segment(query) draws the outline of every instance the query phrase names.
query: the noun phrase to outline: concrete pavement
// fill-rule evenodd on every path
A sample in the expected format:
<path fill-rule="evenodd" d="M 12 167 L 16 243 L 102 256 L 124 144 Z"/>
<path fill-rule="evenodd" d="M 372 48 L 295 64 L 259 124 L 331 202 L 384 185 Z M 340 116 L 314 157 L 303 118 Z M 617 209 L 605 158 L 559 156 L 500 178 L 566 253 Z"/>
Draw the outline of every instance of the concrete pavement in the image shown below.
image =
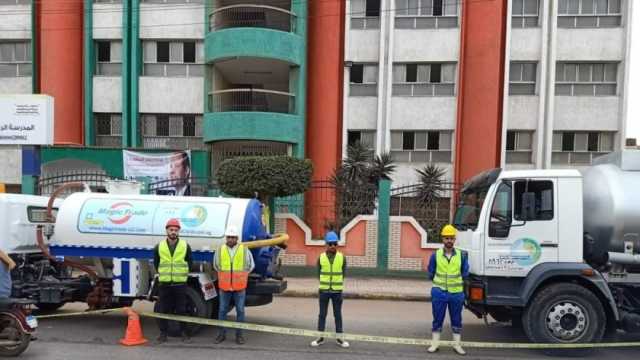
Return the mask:
<path fill-rule="evenodd" d="M 432 296 L 430 296 L 431 282 L 426 280 L 426 273 L 424 279 L 386 278 L 346 277 L 344 293 L 345 298 L 358 299 L 392 300 L 413 301 L 430 301 Z M 317 297 L 318 291 L 318 279 L 314 277 L 286 277 L 288 283 L 287 290 L 280 296 L 291 297 Z"/>

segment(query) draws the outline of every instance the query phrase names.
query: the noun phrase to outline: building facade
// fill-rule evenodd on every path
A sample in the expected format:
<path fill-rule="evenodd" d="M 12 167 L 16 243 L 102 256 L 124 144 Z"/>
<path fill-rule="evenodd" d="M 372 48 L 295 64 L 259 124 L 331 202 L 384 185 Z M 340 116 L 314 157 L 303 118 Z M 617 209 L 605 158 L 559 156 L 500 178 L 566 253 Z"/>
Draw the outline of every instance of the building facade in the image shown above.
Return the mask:
<path fill-rule="evenodd" d="M 631 12 L 632 0 L 514 0 L 504 2 L 507 13 L 501 64 L 495 60 L 493 66 L 502 72 L 504 81 L 501 93 L 502 112 L 500 165 L 514 169 L 580 167 L 590 164 L 594 157 L 623 147 L 625 138 L 626 98 L 628 84 Z M 344 96 L 343 154 L 350 143 L 360 140 L 378 153 L 389 152 L 400 167 L 393 180 L 398 184 L 416 182 L 415 170 L 434 162 L 453 177 L 460 105 L 460 90 L 468 86 L 469 77 L 461 79 L 461 52 L 470 46 L 470 38 L 460 33 L 464 21 L 463 2 L 452 0 L 358 0 L 347 2 Z M 473 137 L 483 137 L 488 134 L 477 132 Z M 467 58 L 468 63 L 481 59 Z M 493 51 L 487 43 L 487 52 Z"/>

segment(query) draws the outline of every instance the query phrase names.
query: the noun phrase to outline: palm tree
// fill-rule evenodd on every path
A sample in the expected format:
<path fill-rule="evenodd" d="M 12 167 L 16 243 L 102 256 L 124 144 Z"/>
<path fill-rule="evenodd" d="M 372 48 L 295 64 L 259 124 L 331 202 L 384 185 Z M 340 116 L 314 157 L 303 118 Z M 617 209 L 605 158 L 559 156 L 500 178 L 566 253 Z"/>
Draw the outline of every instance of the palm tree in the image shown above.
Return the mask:
<path fill-rule="evenodd" d="M 438 166 L 430 164 L 421 169 L 415 169 L 419 176 L 419 184 L 417 190 L 417 197 L 421 205 L 425 206 L 440 198 L 445 189 L 444 178 L 446 171 Z"/>

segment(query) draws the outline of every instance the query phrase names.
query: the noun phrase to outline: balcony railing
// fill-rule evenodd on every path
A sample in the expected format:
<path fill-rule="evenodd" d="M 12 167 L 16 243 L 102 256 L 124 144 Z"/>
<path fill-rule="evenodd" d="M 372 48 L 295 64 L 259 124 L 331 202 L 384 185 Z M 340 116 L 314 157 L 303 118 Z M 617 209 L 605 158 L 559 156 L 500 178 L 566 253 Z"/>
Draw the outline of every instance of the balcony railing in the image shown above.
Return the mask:
<path fill-rule="evenodd" d="M 296 15 L 291 11 L 277 7 L 263 5 L 241 4 L 222 7 L 213 11 L 210 15 L 210 31 L 215 31 L 230 28 L 253 27 L 265 28 L 288 32 L 295 32 Z"/>
<path fill-rule="evenodd" d="M 200 137 L 186 137 L 188 136 L 180 137 L 158 136 L 148 136 L 142 135 L 143 145 L 144 148 L 163 149 L 189 149 L 202 150 L 206 148 L 202 138 Z"/>
<path fill-rule="evenodd" d="M 210 111 L 215 112 L 238 112 L 242 111 L 253 112 L 264 112 L 287 113 L 291 114 L 295 113 L 295 94 L 273 90 L 259 89 L 228 89 L 210 92 L 208 101 Z"/>
<path fill-rule="evenodd" d="M 594 159 L 600 156 L 607 154 L 607 152 L 588 152 L 584 151 L 566 152 L 554 151 L 552 154 L 552 164 L 557 165 L 590 165 Z"/>

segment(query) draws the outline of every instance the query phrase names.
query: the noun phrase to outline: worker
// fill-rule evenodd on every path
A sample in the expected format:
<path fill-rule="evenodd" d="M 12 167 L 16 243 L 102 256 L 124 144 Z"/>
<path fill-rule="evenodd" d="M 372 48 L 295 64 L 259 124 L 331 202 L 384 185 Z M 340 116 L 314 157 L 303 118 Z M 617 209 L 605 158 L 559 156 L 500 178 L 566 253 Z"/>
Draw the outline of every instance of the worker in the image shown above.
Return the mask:
<path fill-rule="evenodd" d="M 12 285 L 11 270 L 15 269 L 16 264 L 11 257 L 10 257 L 4 252 L 0 249 L 0 298 L 7 298 L 11 297 L 12 289 Z"/>
<path fill-rule="evenodd" d="M 159 283 L 159 312 L 167 314 L 188 315 L 186 311 L 186 294 L 188 274 L 192 264 L 192 256 L 191 249 L 185 240 L 179 238 L 179 232 L 181 228 L 180 223 L 178 219 L 173 218 L 168 220 L 165 227 L 166 228 L 167 238 L 159 243 L 154 250 L 154 265 L 159 275 L 158 279 Z M 158 323 L 160 330 L 160 334 L 156 341 L 159 343 L 163 343 L 167 341 L 168 328 L 168 321 L 164 319 L 158 319 Z M 183 342 L 189 343 L 191 341 L 190 336 L 187 331 L 185 323 L 180 322 L 180 329 Z"/>
<path fill-rule="evenodd" d="M 319 292 L 319 313 L 317 331 L 325 331 L 326 320 L 329 302 L 331 300 L 334 317 L 336 333 L 342 333 L 342 309 L 344 281 L 346 266 L 346 257 L 337 249 L 339 237 L 334 231 L 328 231 L 325 237 L 326 250 L 320 256 L 318 260 Z M 318 347 L 324 343 L 324 338 L 321 337 L 314 340 L 309 344 L 313 347 Z M 349 348 L 349 343 L 345 340 L 338 338 L 336 341 L 338 345 L 344 348 Z"/>
<path fill-rule="evenodd" d="M 249 275 L 253 270 L 255 266 L 252 253 L 243 244 L 239 243 L 239 234 L 236 226 L 228 226 L 225 235 L 225 239 L 226 243 L 221 245 L 214 254 L 214 258 L 213 265 L 218 274 L 219 298 L 219 320 L 226 320 L 230 307 L 230 303 L 233 298 L 236 310 L 236 322 L 245 322 L 245 309 L 246 291 Z M 216 345 L 226 340 L 226 329 L 221 327 L 219 333 L 215 341 Z M 236 343 L 240 345 L 246 343 L 241 329 L 236 329 Z"/>
<path fill-rule="evenodd" d="M 427 352 L 432 353 L 438 351 L 440 338 L 446 311 L 448 306 L 454 343 L 453 348 L 456 353 L 460 355 L 467 354 L 461 346 L 462 315 L 464 300 L 463 281 L 469 274 L 468 256 L 460 250 L 454 247 L 457 232 L 454 226 L 447 224 L 443 227 L 440 235 L 444 246 L 431 255 L 428 267 L 429 277 L 432 281 L 431 297 L 433 318 L 432 329 L 432 342 Z"/>

